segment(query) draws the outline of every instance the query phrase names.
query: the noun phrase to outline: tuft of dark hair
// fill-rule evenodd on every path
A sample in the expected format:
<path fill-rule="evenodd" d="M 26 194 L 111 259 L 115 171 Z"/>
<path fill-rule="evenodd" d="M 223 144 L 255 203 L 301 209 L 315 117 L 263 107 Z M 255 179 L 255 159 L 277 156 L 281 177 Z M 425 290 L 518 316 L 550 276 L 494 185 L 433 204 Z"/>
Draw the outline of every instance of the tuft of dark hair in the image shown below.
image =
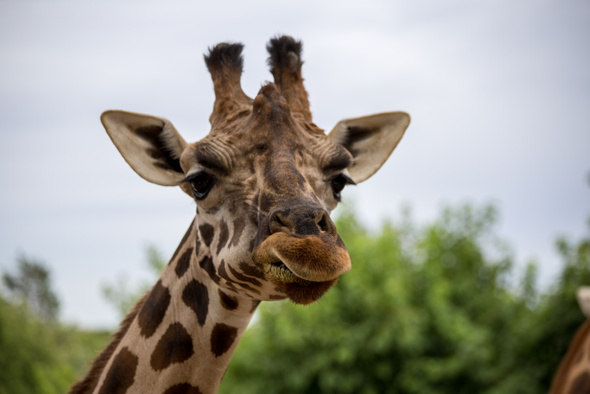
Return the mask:
<path fill-rule="evenodd" d="M 242 56 L 243 44 L 239 43 L 219 43 L 214 47 L 209 49 L 209 53 L 204 55 L 204 59 L 207 67 L 210 72 L 225 68 L 241 72 L 243 68 L 243 58 Z"/>
<path fill-rule="evenodd" d="M 302 46 L 302 42 L 295 39 L 289 36 L 281 36 L 272 38 L 267 46 L 267 50 L 270 56 L 269 55 L 268 63 L 271 68 L 296 67 L 300 67 L 302 63 L 301 58 Z M 293 59 L 293 54 L 297 58 L 295 64 L 292 63 Z"/>

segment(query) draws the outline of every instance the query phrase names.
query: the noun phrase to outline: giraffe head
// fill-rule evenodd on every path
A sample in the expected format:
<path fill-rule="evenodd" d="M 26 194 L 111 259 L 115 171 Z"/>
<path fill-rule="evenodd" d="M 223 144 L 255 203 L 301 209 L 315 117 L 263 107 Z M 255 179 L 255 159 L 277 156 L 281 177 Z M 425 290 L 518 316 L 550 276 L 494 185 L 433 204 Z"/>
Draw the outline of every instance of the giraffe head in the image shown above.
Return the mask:
<path fill-rule="evenodd" d="M 397 145 L 409 123 L 409 116 L 404 112 L 385 113 L 340 121 L 328 135 L 314 124 L 301 74 L 301 44 L 290 37 L 271 39 L 267 48 L 270 55 L 269 62 L 274 81 L 263 86 L 253 100 L 242 91 L 240 83 L 242 68 L 242 45 L 222 43 L 210 50 L 205 60 L 213 81 L 215 96 L 209 135 L 189 145 L 167 119 L 120 111 L 106 111 L 101 120 L 111 139 L 130 166 L 146 180 L 160 185 L 178 186 L 196 201 L 198 265 L 221 287 L 261 300 L 288 298 L 297 303 L 307 304 L 319 299 L 351 266 L 349 255 L 329 215 L 338 203 L 343 187 L 364 181 L 379 169 Z"/>

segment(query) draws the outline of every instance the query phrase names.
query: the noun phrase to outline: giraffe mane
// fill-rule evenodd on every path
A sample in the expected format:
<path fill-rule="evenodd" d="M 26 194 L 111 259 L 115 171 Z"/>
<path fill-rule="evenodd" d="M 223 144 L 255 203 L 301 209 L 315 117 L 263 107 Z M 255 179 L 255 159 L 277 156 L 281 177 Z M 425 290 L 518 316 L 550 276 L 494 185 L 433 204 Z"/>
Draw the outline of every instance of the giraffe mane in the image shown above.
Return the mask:
<path fill-rule="evenodd" d="M 78 382 L 71 387 L 69 394 L 77 394 L 93 392 L 97 385 L 102 372 L 121 341 L 127 332 L 131 324 L 140 311 L 151 291 L 150 288 L 135 305 L 131 311 L 127 314 L 120 324 L 119 329 L 116 333 L 112 335 L 113 338 L 106 348 L 98 355 L 92 364 L 90 370 L 84 379 Z"/>

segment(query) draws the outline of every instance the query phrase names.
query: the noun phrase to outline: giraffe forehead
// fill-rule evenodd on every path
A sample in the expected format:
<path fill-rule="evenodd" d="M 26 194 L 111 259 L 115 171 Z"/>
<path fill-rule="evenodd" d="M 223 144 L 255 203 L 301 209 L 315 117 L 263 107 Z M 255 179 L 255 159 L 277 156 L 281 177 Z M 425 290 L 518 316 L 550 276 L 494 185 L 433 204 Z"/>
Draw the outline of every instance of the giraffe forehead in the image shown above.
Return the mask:
<path fill-rule="evenodd" d="M 314 125 L 300 124 L 299 119 L 295 119 L 291 124 L 258 125 L 251 127 L 244 126 L 241 131 L 229 134 L 213 133 L 209 135 L 202 140 L 191 145 L 183 155 L 181 160 L 185 173 L 196 164 L 207 169 L 227 175 L 237 172 L 245 172 L 256 173 L 256 166 L 265 170 L 265 175 L 297 173 L 316 169 L 322 172 L 330 172 L 345 169 L 352 161 L 352 156 L 347 150 L 333 142 L 322 133 L 308 131 Z"/>
<path fill-rule="evenodd" d="M 243 165 L 243 161 L 251 163 L 255 160 L 270 163 L 292 161 L 298 166 L 305 165 L 316 165 L 322 168 L 335 166 L 333 156 L 338 156 L 337 166 L 343 167 L 342 162 L 349 163 L 351 158 L 347 151 L 330 140 L 323 131 L 297 111 L 292 111 L 288 103 L 276 85 L 269 83 L 262 87 L 248 110 L 240 107 L 227 115 L 226 121 L 215 125 L 208 136 L 194 145 L 189 158 L 208 168 L 229 172 L 237 165 Z M 296 156 L 308 158 L 305 160 L 295 161 Z M 316 163 L 309 159 L 315 159 Z"/>

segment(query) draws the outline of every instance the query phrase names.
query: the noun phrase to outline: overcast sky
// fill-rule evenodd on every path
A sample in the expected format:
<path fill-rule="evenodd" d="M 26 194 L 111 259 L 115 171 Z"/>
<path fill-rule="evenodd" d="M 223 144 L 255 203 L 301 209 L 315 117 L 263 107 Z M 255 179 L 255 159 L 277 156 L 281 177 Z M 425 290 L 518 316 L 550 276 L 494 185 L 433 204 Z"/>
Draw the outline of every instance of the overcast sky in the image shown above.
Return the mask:
<path fill-rule="evenodd" d="M 378 174 L 343 197 L 354 201 L 364 221 L 372 226 L 385 218 L 399 218 L 400 206 L 409 204 L 417 221 L 433 220 L 443 203 L 496 203 L 501 215 L 497 233 L 510 242 L 520 267 L 533 258 L 540 264 L 542 283 L 551 283 L 560 268 L 553 241 L 561 234 L 576 239 L 587 233 L 586 219 L 590 216 L 590 127 L 590 2 L 583 0 L 470 0 L 298 1 L 224 1 L 210 2 L 186 1 L 68 1 L 0 0 L 0 263 L 0 271 L 13 270 L 19 253 L 42 260 L 50 267 L 66 321 L 93 327 L 113 326 L 118 321 L 114 309 L 105 302 L 99 287 L 125 274 L 132 288 L 146 273 L 144 246 L 153 242 L 168 259 L 194 216 L 194 203 L 178 189 L 147 184 L 126 165 L 100 126 L 99 114 L 106 109 L 122 109 L 168 117 L 189 142 L 202 138 L 208 130 L 207 120 L 213 103 L 212 85 L 201 55 L 220 40 L 245 43 L 243 88 L 251 97 L 270 76 L 266 63 L 265 45 L 270 37 L 282 32 L 304 40 L 304 74 L 316 123 L 329 131 L 339 119 L 386 111 L 406 110 L 413 120 L 401 144 Z"/>

